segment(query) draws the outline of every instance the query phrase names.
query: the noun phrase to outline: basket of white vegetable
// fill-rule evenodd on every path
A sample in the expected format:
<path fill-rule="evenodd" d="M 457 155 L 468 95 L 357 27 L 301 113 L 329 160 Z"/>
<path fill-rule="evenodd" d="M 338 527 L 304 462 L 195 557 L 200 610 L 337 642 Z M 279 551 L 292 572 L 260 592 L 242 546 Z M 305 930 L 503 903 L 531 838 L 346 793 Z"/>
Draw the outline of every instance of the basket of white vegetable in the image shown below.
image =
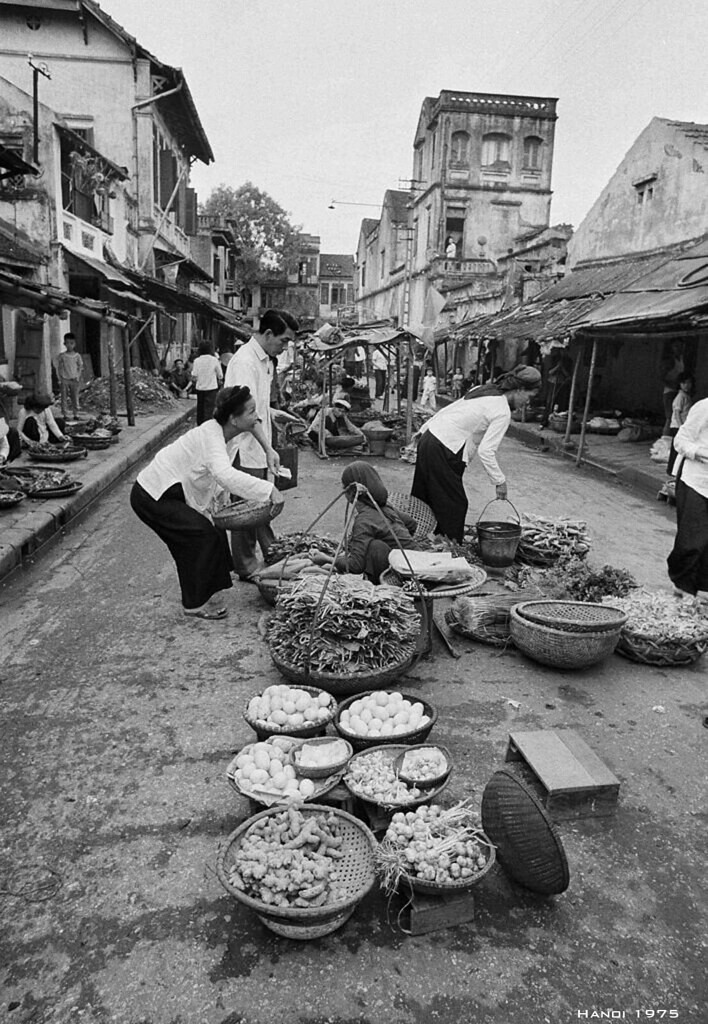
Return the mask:
<path fill-rule="evenodd" d="M 442 792 L 449 780 L 449 776 L 441 783 L 432 787 L 423 787 L 406 783 L 399 777 L 395 764 L 398 755 L 408 750 L 407 745 L 391 744 L 372 748 L 354 754 L 347 766 L 343 781 L 353 795 L 366 803 L 372 804 L 387 811 L 392 810 L 410 809 L 432 801 Z"/>
<path fill-rule="evenodd" d="M 264 924 L 278 935 L 301 940 L 321 937 L 334 931 L 345 923 L 374 884 L 376 876 L 375 863 L 376 841 L 370 830 L 360 821 L 344 811 L 319 805 L 304 805 L 300 807 L 277 807 L 257 814 L 241 825 L 226 840 L 217 857 L 217 874 L 222 885 L 236 900 L 253 910 Z"/>
<path fill-rule="evenodd" d="M 323 735 L 327 726 L 334 718 L 337 708 L 335 698 L 320 688 L 302 685 L 296 687 L 285 684 L 273 684 L 265 689 L 261 694 L 251 697 L 244 712 L 244 718 L 255 732 L 260 741 L 274 735 L 284 735 L 305 738 Z"/>
<path fill-rule="evenodd" d="M 324 736 L 302 741 L 291 751 L 289 760 L 295 771 L 296 776 L 307 779 L 318 780 L 332 776 L 335 772 L 343 772 L 354 752 L 352 746 L 346 739 Z"/>
<path fill-rule="evenodd" d="M 292 801 L 310 801 L 318 799 L 331 790 L 341 781 L 345 765 L 332 766 L 324 776 L 316 778 L 299 777 L 291 760 L 293 751 L 302 741 L 285 736 L 281 736 L 247 745 L 231 761 L 226 771 L 227 781 L 238 794 L 267 807 Z"/>
<path fill-rule="evenodd" d="M 377 869 L 385 892 L 393 894 L 403 882 L 418 893 L 441 896 L 470 888 L 478 883 L 491 869 L 495 861 L 495 848 L 478 824 L 478 815 L 464 801 L 446 810 L 436 805 L 418 807 L 415 811 L 399 812 L 394 815 L 377 852 Z"/>
<path fill-rule="evenodd" d="M 351 697 L 340 704 L 335 714 L 333 723 L 337 732 L 351 743 L 356 752 L 388 743 L 413 744 L 426 740 L 439 714 L 432 704 L 417 697 L 395 691 L 380 691 L 376 690 Z"/>
<path fill-rule="evenodd" d="M 424 789 L 437 786 L 447 780 L 451 773 L 453 765 L 451 756 L 447 748 L 434 744 L 421 744 L 411 747 L 397 757 L 394 766 L 401 780 L 409 785 L 414 785 Z"/>
<path fill-rule="evenodd" d="M 627 621 L 622 630 L 616 649 L 617 653 L 633 661 L 643 664 L 671 667 L 687 666 L 696 662 L 708 649 L 708 620 L 700 604 L 688 596 L 679 599 L 667 593 L 638 590 L 623 598 L 610 598 L 612 605 L 622 609 L 627 615 Z"/>

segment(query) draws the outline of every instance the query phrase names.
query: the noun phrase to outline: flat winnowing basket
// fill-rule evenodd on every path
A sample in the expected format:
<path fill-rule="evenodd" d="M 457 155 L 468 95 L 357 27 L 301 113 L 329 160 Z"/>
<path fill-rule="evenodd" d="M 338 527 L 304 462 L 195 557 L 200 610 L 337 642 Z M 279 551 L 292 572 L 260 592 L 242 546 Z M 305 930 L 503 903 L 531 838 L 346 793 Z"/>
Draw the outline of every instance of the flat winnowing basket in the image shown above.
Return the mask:
<path fill-rule="evenodd" d="M 270 502 L 238 501 L 227 506 L 212 516 L 215 527 L 226 530 L 238 530 L 249 527 L 265 524 L 275 518 L 283 510 L 283 505 L 274 505 Z"/>
<path fill-rule="evenodd" d="M 529 657 L 542 664 L 556 668 L 581 668 L 590 666 L 602 660 L 613 652 L 620 637 L 621 627 L 612 630 L 606 629 L 601 631 L 577 633 L 562 629 L 553 628 L 536 623 L 524 618 L 514 605 L 510 610 L 511 637 L 516 647 Z"/>
<path fill-rule="evenodd" d="M 347 895 L 343 898 L 319 907 L 304 908 L 294 907 L 276 907 L 248 895 L 230 882 L 230 873 L 240 846 L 246 834 L 257 820 L 284 811 L 284 806 L 271 808 L 248 819 L 228 837 L 219 852 L 216 865 L 217 875 L 225 890 L 238 901 L 253 910 L 267 927 L 281 935 L 296 939 L 310 939 L 328 934 L 345 923 L 356 907 L 373 886 L 375 879 L 375 853 L 377 845 L 374 835 L 363 823 L 348 813 L 338 809 L 314 804 L 304 804 L 299 809 L 303 815 L 324 814 L 335 814 L 339 820 L 340 833 L 343 839 L 342 850 L 345 856 L 336 862 L 339 875 L 338 884 L 346 889 Z"/>
<path fill-rule="evenodd" d="M 608 630 L 615 630 L 624 626 L 627 620 L 627 614 L 621 610 L 605 604 L 576 601 L 564 601 L 545 599 L 527 601 L 522 599 L 522 603 L 517 605 L 517 612 L 528 620 L 543 625 L 576 633 L 593 632 Z"/>
<path fill-rule="evenodd" d="M 391 492 L 388 496 L 388 504 L 396 510 L 407 514 L 415 520 L 417 525 L 415 537 L 419 538 L 427 535 L 433 531 L 437 522 L 436 516 L 428 505 L 420 499 L 398 492 Z"/>
<path fill-rule="evenodd" d="M 624 657 L 637 663 L 670 667 L 681 667 L 693 664 L 708 650 L 708 635 L 690 640 L 675 639 L 671 640 L 654 638 L 623 628 L 615 651 Z"/>

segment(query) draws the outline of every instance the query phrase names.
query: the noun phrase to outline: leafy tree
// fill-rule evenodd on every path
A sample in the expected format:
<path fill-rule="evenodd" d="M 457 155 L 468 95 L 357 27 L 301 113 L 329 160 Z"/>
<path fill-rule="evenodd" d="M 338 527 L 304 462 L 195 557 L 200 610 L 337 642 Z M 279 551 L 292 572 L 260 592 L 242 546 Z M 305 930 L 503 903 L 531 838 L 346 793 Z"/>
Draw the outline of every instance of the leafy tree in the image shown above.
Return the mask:
<path fill-rule="evenodd" d="M 239 249 L 238 264 L 241 287 L 248 290 L 277 273 L 288 271 L 297 259 L 298 251 L 298 234 L 301 228 L 292 225 L 287 212 L 269 195 L 255 186 L 249 181 L 235 189 L 223 184 L 212 191 L 202 208 L 202 212 L 209 215 L 222 217 L 232 227 Z"/>

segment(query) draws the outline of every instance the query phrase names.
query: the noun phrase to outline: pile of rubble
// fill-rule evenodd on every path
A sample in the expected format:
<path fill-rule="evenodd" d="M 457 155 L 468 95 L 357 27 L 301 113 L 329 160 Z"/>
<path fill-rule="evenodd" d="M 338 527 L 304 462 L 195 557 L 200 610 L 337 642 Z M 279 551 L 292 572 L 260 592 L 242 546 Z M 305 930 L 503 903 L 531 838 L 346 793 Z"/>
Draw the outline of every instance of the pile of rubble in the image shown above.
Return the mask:
<path fill-rule="evenodd" d="M 175 398 L 161 379 L 138 367 L 131 367 L 130 373 L 134 407 L 136 411 L 147 413 L 159 410 L 176 402 Z M 107 413 L 110 406 L 110 390 L 109 377 L 100 377 L 93 380 L 81 390 L 81 405 L 84 410 L 93 410 L 99 413 Z M 124 411 L 126 407 L 123 378 L 121 373 L 116 379 L 116 398 L 118 410 Z"/>

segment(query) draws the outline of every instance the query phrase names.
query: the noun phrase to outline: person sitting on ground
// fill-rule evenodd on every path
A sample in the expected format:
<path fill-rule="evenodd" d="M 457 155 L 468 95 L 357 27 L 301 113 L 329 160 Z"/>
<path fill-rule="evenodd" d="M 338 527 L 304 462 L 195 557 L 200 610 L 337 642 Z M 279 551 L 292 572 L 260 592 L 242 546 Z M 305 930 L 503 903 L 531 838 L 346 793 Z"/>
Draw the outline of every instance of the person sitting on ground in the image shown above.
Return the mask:
<path fill-rule="evenodd" d="M 49 395 L 33 393 L 26 398 L 23 406 L 19 411 L 17 428 L 21 441 L 26 445 L 65 442 L 67 438 L 64 433 L 65 421 L 62 417 L 55 418 L 52 408 L 54 399 Z"/>
<path fill-rule="evenodd" d="M 339 400 L 350 401 L 350 390 L 355 386 L 356 382 L 354 378 L 350 376 L 344 375 L 335 389 L 333 396 L 333 401 Z"/>
<path fill-rule="evenodd" d="M 0 467 L 9 462 L 14 461 L 21 453 L 21 444 L 19 435 L 16 429 L 10 426 L 1 408 L 0 409 Z"/>
<path fill-rule="evenodd" d="M 308 432 L 309 437 L 315 445 L 319 446 L 321 432 L 324 431 L 324 442 L 326 448 L 328 440 L 337 437 L 351 436 L 359 438 L 359 443 L 363 444 L 366 439 L 362 431 L 352 423 L 347 414 L 351 409 L 350 402 L 340 398 L 334 400 L 332 406 L 326 407 L 317 414 L 310 425 Z"/>
<path fill-rule="evenodd" d="M 388 491 L 376 470 L 364 461 L 356 461 L 345 467 L 341 479 L 349 503 L 356 503 L 356 513 L 352 524 L 347 553 L 338 555 L 335 565 L 340 571 L 358 574 L 362 573 L 374 583 L 379 583 L 381 574 L 389 567 L 388 555 L 391 550 L 400 548 L 417 551 L 418 545 L 414 539 L 417 523 L 411 516 L 388 505 Z M 361 491 L 356 485 L 363 485 L 369 493 Z"/>
<path fill-rule="evenodd" d="M 180 359 L 176 359 L 170 372 L 168 380 L 168 386 L 171 392 L 179 398 L 186 398 L 192 388 L 191 376 L 185 367 L 184 362 Z"/>

